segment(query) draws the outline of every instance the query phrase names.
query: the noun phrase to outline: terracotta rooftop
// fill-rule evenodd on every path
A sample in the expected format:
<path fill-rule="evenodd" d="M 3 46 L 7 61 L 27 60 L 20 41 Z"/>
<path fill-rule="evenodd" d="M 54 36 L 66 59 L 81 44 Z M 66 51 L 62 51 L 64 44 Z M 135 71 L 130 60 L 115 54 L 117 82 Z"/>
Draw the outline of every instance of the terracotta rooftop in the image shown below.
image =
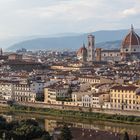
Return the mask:
<path fill-rule="evenodd" d="M 131 85 L 126 86 L 118 85 L 120 86 L 115 86 L 110 89 L 119 90 L 123 90 L 136 91 L 134 90 L 138 89 L 138 87 Z"/>

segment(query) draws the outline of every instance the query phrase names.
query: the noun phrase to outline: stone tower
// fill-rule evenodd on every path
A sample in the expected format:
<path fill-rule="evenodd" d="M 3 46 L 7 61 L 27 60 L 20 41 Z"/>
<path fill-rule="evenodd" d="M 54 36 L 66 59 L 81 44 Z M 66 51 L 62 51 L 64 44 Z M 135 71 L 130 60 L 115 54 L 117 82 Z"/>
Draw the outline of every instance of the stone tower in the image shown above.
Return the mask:
<path fill-rule="evenodd" d="M 101 57 L 101 53 L 102 49 L 100 48 L 96 48 L 96 61 L 100 62 L 102 58 Z"/>
<path fill-rule="evenodd" d="M 2 48 L 0 48 L 0 56 L 4 55 L 3 54 Z"/>
<path fill-rule="evenodd" d="M 95 44 L 94 46 L 95 42 L 95 37 L 92 35 L 88 35 L 88 40 L 87 53 L 88 51 L 87 61 L 94 61 L 95 53 Z"/>

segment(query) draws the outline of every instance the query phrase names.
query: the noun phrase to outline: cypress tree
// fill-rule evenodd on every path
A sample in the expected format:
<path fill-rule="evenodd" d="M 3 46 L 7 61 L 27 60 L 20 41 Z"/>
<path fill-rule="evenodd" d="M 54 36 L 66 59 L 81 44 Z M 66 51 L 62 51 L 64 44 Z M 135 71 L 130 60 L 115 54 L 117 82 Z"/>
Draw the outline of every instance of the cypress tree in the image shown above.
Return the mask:
<path fill-rule="evenodd" d="M 127 132 L 125 132 L 124 135 L 123 140 L 129 140 L 129 136 Z"/>
<path fill-rule="evenodd" d="M 61 130 L 61 134 L 60 139 L 63 140 L 72 140 L 73 136 L 72 138 L 72 134 L 71 131 L 66 124 L 64 124 L 63 128 Z"/>

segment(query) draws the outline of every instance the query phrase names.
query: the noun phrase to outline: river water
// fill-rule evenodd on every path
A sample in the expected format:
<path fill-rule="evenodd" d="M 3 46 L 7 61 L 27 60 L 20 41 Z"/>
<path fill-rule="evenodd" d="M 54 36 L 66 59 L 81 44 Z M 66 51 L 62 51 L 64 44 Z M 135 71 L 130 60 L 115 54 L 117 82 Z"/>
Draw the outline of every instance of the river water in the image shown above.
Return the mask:
<path fill-rule="evenodd" d="M 33 119 L 37 120 L 41 127 L 42 127 L 47 131 L 51 133 L 53 133 L 55 128 L 61 127 L 64 122 L 68 124 L 70 126 L 74 128 L 78 128 L 92 130 L 108 131 L 109 132 L 122 133 L 126 131 L 131 135 L 136 135 L 140 136 L 140 125 L 125 124 L 121 123 L 116 123 L 101 121 L 91 121 L 93 122 L 86 120 L 77 120 L 70 118 L 59 117 L 51 116 L 42 115 L 27 113 L 1 113 L 0 115 L 3 115 L 7 120 L 8 121 L 16 120 L 29 119 Z"/>

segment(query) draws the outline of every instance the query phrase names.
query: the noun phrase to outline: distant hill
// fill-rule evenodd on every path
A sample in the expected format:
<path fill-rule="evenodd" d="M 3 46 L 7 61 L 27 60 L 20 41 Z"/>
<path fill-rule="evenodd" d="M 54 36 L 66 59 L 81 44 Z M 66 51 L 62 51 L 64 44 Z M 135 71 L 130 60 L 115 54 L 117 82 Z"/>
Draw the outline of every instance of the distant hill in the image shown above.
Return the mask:
<path fill-rule="evenodd" d="M 116 40 L 118 41 L 110 41 L 98 43 L 96 44 L 96 48 L 110 49 L 119 49 L 121 46 L 121 40 Z"/>
<path fill-rule="evenodd" d="M 72 50 L 76 50 L 84 43 L 82 42 L 87 43 L 87 37 L 89 33 L 84 33 L 86 34 L 69 34 L 69 36 L 61 35 L 57 35 L 57 37 L 44 37 L 46 36 L 31 39 L 19 42 L 14 44 L 7 48 L 9 49 L 7 50 L 14 51 L 21 48 L 25 48 L 28 50 L 66 50 L 64 49 Z M 112 30 L 108 31 L 99 31 L 91 33 L 91 34 L 95 35 L 96 47 L 107 48 L 107 49 L 118 48 L 120 47 L 121 41 L 125 36 L 128 32 L 128 30 Z M 138 29 L 135 31 L 139 34 L 140 33 L 140 29 Z"/>

